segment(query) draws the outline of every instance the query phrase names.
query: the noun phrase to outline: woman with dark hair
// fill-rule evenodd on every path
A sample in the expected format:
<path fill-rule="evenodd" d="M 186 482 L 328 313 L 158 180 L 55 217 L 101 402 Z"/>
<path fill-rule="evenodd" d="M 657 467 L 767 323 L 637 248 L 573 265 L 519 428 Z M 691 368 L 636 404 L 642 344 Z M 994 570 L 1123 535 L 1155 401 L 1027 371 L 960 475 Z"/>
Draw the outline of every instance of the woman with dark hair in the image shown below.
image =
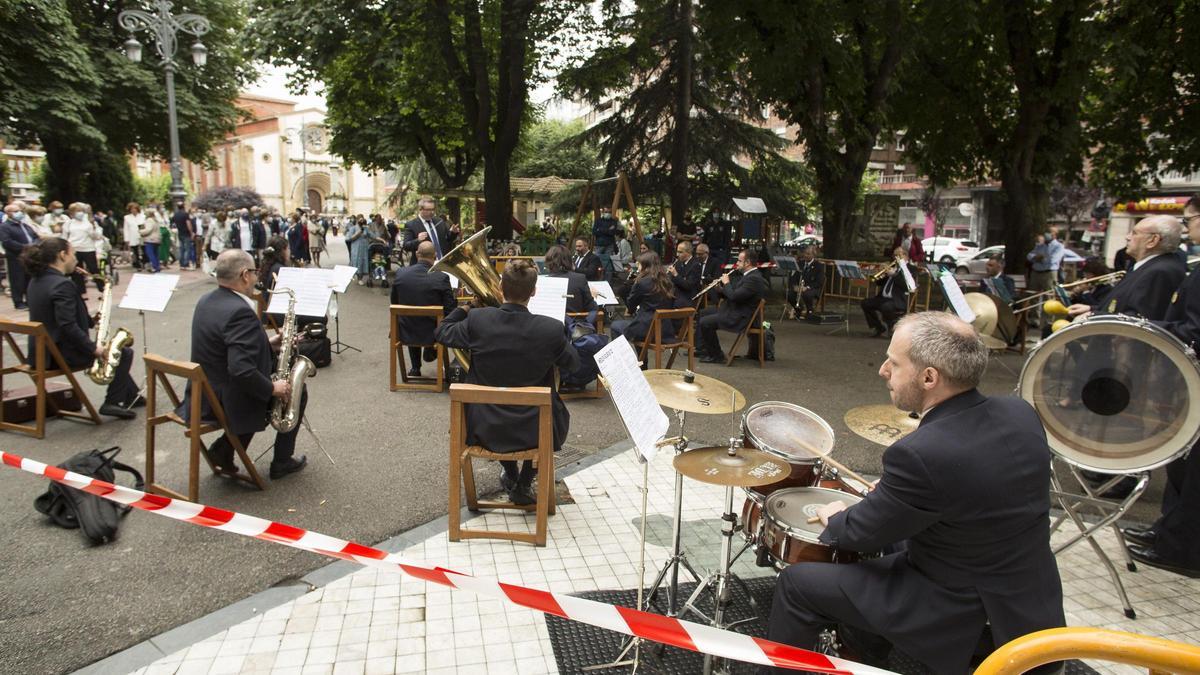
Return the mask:
<path fill-rule="evenodd" d="M 31 278 L 28 288 L 29 320 L 42 323 L 69 367 L 74 371 L 90 367 L 97 357 L 106 356 L 105 347 L 90 340 L 89 331 L 92 323 L 88 310 L 75 285 L 68 275 L 76 271 L 78 264 L 73 248 L 67 240 L 57 237 L 49 237 L 28 245 L 21 254 L 21 260 Z M 144 399 L 138 395 L 138 388 L 129 374 L 133 359 L 133 349 L 125 346 L 121 353 L 114 379 L 108 386 L 104 403 L 99 409 L 100 414 L 126 419 L 135 418 L 132 407 L 144 404 Z M 28 353 L 33 354 L 35 347 L 31 336 Z M 58 364 L 46 364 L 52 368 Z"/>
<path fill-rule="evenodd" d="M 278 234 L 269 238 L 267 246 L 264 250 L 259 269 L 259 280 L 265 290 L 270 290 L 274 288 L 276 277 L 283 267 L 290 266 L 292 258 L 288 240 Z"/>
<path fill-rule="evenodd" d="M 647 252 L 637 258 L 638 274 L 626 300 L 626 306 L 629 314 L 634 318 L 616 321 L 612 324 L 611 331 L 614 339 L 624 334 L 631 343 L 644 340 L 649 333 L 655 311 L 659 309 L 672 309 L 674 304 L 674 287 L 661 262 L 657 253 Z M 669 321 L 662 324 L 662 338 L 665 342 L 675 338 L 673 325 Z"/>
<path fill-rule="evenodd" d="M 584 275 L 574 271 L 570 255 L 565 247 L 560 245 L 555 245 L 549 248 L 545 256 L 546 269 L 549 277 L 564 278 L 568 279 L 568 288 L 567 292 L 570 296 L 567 301 L 566 308 L 567 313 L 579 313 L 586 312 L 590 314 L 586 320 L 594 330 L 597 306 L 587 280 Z M 573 321 L 567 321 L 569 328 Z"/>

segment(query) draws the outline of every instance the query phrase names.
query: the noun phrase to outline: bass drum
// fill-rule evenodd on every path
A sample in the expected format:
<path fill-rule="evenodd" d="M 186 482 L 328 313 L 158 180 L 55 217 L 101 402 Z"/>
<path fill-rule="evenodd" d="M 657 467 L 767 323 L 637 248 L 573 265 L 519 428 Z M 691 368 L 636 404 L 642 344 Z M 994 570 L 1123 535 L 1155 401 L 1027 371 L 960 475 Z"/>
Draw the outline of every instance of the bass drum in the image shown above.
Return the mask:
<path fill-rule="evenodd" d="M 1102 315 L 1078 321 L 1046 338 L 1033 349 L 1022 369 L 1018 386 L 1019 395 L 1034 406 L 1044 425 L 1050 449 L 1063 460 L 1078 467 L 1108 474 L 1134 473 L 1163 466 L 1187 451 L 1200 437 L 1200 366 L 1192 353 L 1172 334 L 1144 320 L 1118 315 Z"/>

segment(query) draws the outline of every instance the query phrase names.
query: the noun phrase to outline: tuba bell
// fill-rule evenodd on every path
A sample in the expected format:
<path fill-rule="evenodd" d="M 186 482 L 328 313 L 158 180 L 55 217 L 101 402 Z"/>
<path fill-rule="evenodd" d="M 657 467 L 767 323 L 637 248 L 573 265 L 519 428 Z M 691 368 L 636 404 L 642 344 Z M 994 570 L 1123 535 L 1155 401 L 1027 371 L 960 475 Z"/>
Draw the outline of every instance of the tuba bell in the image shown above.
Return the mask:
<path fill-rule="evenodd" d="M 488 226 L 471 236 L 445 255 L 431 267 L 430 272 L 443 272 L 454 276 L 486 306 L 499 307 L 503 302 L 503 296 L 500 277 L 489 258 L 486 248 L 487 234 L 492 227 Z M 470 368 L 470 356 L 465 350 L 450 349 L 466 370 Z"/>

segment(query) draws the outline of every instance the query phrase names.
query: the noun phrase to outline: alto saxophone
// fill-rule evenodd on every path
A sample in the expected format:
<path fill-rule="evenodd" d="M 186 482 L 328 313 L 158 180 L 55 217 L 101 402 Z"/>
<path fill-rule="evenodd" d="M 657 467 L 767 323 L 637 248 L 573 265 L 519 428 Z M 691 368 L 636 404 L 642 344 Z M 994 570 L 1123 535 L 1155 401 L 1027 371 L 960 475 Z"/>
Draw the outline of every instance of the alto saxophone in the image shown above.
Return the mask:
<path fill-rule="evenodd" d="M 291 289 L 277 288 L 272 293 L 286 293 L 289 297 L 288 311 L 282 326 L 279 359 L 273 381 L 287 380 L 291 385 L 291 395 L 286 399 L 277 399 L 273 402 L 270 413 L 270 425 L 281 433 L 287 433 L 295 429 L 300 421 L 300 405 L 302 400 L 306 378 L 315 376 L 315 365 L 305 356 L 294 354 L 294 340 L 296 333 L 295 294 Z"/>
<path fill-rule="evenodd" d="M 109 334 L 113 302 L 112 283 L 106 283 L 101 296 L 96 342 L 103 348 L 104 356 L 97 357 L 92 366 L 87 369 L 86 373 L 91 380 L 98 384 L 105 385 L 110 384 L 115 378 L 115 373 L 121 357 L 122 350 L 133 343 L 133 337 L 130 331 L 123 327 L 119 328 L 110 336 Z"/>

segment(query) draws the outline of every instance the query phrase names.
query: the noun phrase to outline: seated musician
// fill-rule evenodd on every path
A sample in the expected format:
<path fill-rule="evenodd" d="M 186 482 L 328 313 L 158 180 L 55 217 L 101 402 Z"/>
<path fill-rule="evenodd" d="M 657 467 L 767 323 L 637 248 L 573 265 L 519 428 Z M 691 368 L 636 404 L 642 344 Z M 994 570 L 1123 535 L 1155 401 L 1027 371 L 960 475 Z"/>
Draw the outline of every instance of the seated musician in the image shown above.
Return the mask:
<path fill-rule="evenodd" d="M 526 306 L 536 290 L 537 268 L 527 260 L 509 261 L 500 277 L 504 303 L 499 307 L 460 307 L 451 312 L 436 330 L 435 339 L 448 347 L 470 350 L 472 363 L 467 375 L 468 383 L 496 387 L 555 386 L 555 367 L 568 372 L 576 370 L 580 364 L 577 353 L 568 341 L 562 324 L 554 319 L 530 313 Z M 466 407 L 467 444 L 479 446 L 496 453 L 524 451 L 538 447 L 538 408 L 471 404 Z M 501 484 L 514 504 L 531 505 L 537 501 L 531 486 L 536 473 L 532 461 L 526 460 L 518 471 L 516 461 L 502 461 Z M 553 396 L 554 451 L 560 450 L 569 428 L 570 414 L 555 390 Z"/>
<path fill-rule="evenodd" d="M 744 250 L 738 254 L 736 270 L 721 276 L 722 283 L 720 294 L 724 301 L 719 307 L 709 307 L 701 311 L 697 322 L 700 341 L 697 351 L 701 353 L 701 361 L 707 363 L 721 363 L 726 360 L 717 335 L 717 330 L 740 332 L 746 328 L 759 303 L 767 294 L 768 284 L 749 251 Z"/>
<path fill-rule="evenodd" d="M 695 249 L 697 262 L 700 268 L 700 288 L 706 288 L 722 275 L 722 271 L 719 262 L 714 258 L 710 256 L 710 250 L 707 244 L 702 243 L 697 245 Z M 718 295 L 718 291 L 711 289 L 705 294 L 710 302 L 716 302 Z M 697 298 L 695 302 L 698 303 L 701 298 Z"/>
<path fill-rule="evenodd" d="M 554 245 L 546 252 L 545 263 L 549 277 L 568 279 L 568 296 L 566 306 L 567 313 L 586 313 L 586 317 L 564 316 L 564 322 L 568 335 L 580 359 L 580 367 L 574 372 L 560 371 L 560 393 L 571 393 L 581 391 L 594 381 L 598 372 L 595 362 L 595 354 L 608 343 L 607 337 L 595 335 L 599 308 L 587 280 L 582 274 L 572 271 L 571 256 L 563 245 Z"/>
<path fill-rule="evenodd" d="M 674 288 L 675 296 L 675 307 L 680 308 L 693 307 L 692 299 L 700 289 L 701 270 L 699 262 L 692 255 L 693 247 L 690 241 L 680 241 L 676 246 L 676 260 L 666 269 Z"/>
<path fill-rule="evenodd" d="M 30 277 L 27 290 L 27 302 L 29 306 L 29 320 L 42 323 L 70 369 L 79 370 L 91 366 L 96 359 L 106 355 L 105 348 L 89 339 L 89 330 L 93 322 L 77 287 L 69 275 L 77 271 L 77 262 L 73 247 L 64 238 L 48 237 L 26 245 L 19 259 Z M 113 381 L 108 385 L 104 402 L 99 409 L 99 414 L 124 419 L 133 419 L 136 415 L 130 408 L 146 404 L 129 373 L 133 360 L 133 348 L 125 347 L 121 352 Z M 31 335 L 28 346 L 27 358 L 32 365 L 36 356 L 35 343 Z M 57 367 L 47 355 L 45 363 L 49 370 Z"/>
<path fill-rule="evenodd" d="M 812 314 L 816 303 L 821 295 L 824 278 L 824 265 L 816 260 L 816 247 L 811 245 L 804 248 L 799 252 L 797 262 L 798 270 L 789 274 L 787 293 L 787 301 L 794 318 L 799 319 L 804 315 Z"/>
<path fill-rule="evenodd" d="M 571 258 L 566 248 L 560 244 L 549 247 L 545 256 L 545 264 L 549 277 L 568 279 L 566 311 L 570 313 L 588 313 L 587 318 L 578 318 L 568 317 L 567 324 L 569 331 L 576 322 L 586 323 L 594 333 L 598 308 L 586 277 L 581 273 L 573 271 Z"/>
<path fill-rule="evenodd" d="M 638 274 L 626 299 L 627 312 L 633 318 L 614 321 L 610 328 L 613 339 L 623 335 L 631 343 L 645 341 L 651 330 L 655 311 L 660 309 L 667 310 L 674 308 L 675 298 L 675 288 L 657 254 L 653 252 L 648 252 L 638 256 Z M 661 339 L 665 342 L 674 340 L 675 336 L 674 328 L 671 322 L 663 322 Z"/>
<path fill-rule="evenodd" d="M 572 261 L 572 270 L 583 275 L 588 281 L 600 281 L 606 278 L 603 264 L 599 257 L 590 250 L 590 244 L 587 238 L 581 236 L 576 238 L 574 242 L 575 255 Z"/>
<path fill-rule="evenodd" d="M 907 312 L 909 289 L 899 265 L 906 265 L 915 281 L 916 268 L 908 262 L 908 254 L 900 247 L 894 249 L 895 262 L 883 277 L 876 282 L 881 286 L 876 296 L 862 300 L 861 306 L 868 324 L 873 331 L 872 337 L 886 336 L 899 318 Z"/>
<path fill-rule="evenodd" d="M 822 629 L 836 624 L 877 635 L 937 673 L 964 673 L 988 623 L 995 646 L 1029 633 L 1065 625 L 1061 583 L 1050 543 L 1049 523 L 1051 459 L 1042 425 L 1032 406 L 1017 397 L 985 397 L 976 388 L 988 361 L 988 351 L 973 328 L 948 312 L 922 312 L 900 319 L 880 371 L 896 408 L 924 413 L 919 428 L 884 451 L 882 477 L 860 503 L 847 507 L 837 500 L 815 511 L 825 528 L 819 540 L 834 548 L 871 553 L 905 540 L 905 550 L 851 564 L 799 563 L 786 568 L 778 578 L 768 626 L 768 639 L 804 648 L 813 648 Z M 884 659 L 890 645 L 865 660 Z"/>
<path fill-rule="evenodd" d="M 1151 320 L 1163 320 L 1175 292 L 1187 275 L 1186 261 L 1178 252 L 1181 235 L 1181 226 L 1177 217 L 1161 215 L 1147 217 L 1138 222 L 1126 236 L 1126 252 L 1135 263 L 1129 273 L 1095 304 L 1076 303 L 1067 308 L 1071 318 L 1085 317 L 1093 313 L 1109 313 L 1136 316 Z"/>
<path fill-rule="evenodd" d="M 1071 298 L 1072 304 L 1086 304 L 1092 306 L 1099 306 L 1114 286 L 1110 283 L 1103 281 L 1097 283 L 1088 283 L 1072 289 Z M 1098 257 L 1087 260 L 1080 272 L 1083 279 L 1093 279 L 1111 274 L 1103 259 Z"/>
<path fill-rule="evenodd" d="M 430 306 L 434 305 L 443 307 L 443 316 L 447 315 L 458 305 L 448 275 L 441 272 L 430 274 L 429 270 L 436 261 L 436 248 L 431 240 L 419 242 L 415 250 L 416 262 L 397 270 L 393 280 L 390 296 L 391 305 Z M 433 345 L 436 320 L 432 317 L 402 317 L 396 317 L 399 340 L 407 345 Z M 410 365 L 408 376 L 421 377 L 421 347 L 408 346 Z M 432 362 L 437 359 L 435 347 L 425 347 L 425 362 Z"/>
<path fill-rule="evenodd" d="M 1014 279 L 1004 273 L 1004 257 L 997 255 L 988 259 L 986 263 L 986 276 L 980 280 L 978 292 L 995 296 L 1005 303 L 1011 305 L 1016 297 L 1016 291 Z"/>
<path fill-rule="evenodd" d="M 218 288 L 201 297 L 194 311 L 191 335 L 191 360 L 201 366 L 225 413 L 229 433 L 237 435 L 243 447 L 248 449 L 253 436 L 267 427 L 270 411 L 275 399 L 286 399 L 292 394 L 289 381 L 273 381 L 275 353 L 280 349 L 281 333 L 269 338 L 256 313 L 256 305 L 250 297 L 257 280 L 254 259 L 242 249 L 226 249 L 217 258 L 214 267 Z M 274 480 L 304 469 L 307 457 L 293 458 L 296 438 L 300 428 L 299 424 L 290 432 L 276 434 L 269 476 Z M 223 435 L 206 450 L 220 474 L 234 475 L 239 471 L 234 461 L 234 448 L 227 436 Z M 190 383 L 183 402 L 175 412 L 188 421 L 192 393 Z M 202 417 L 209 420 L 212 416 L 207 400 L 202 399 Z M 302 394 L 299 409 L 301 419 L 307 406 L 307 391 Z"/>
<path fill-rule="evenodd" d="M 282 324 L 285 315 L 277 313 L 266 314 L 264 309 L 270 305 L 270 294 L 274 289 L 279 274 L 282 269 L 291 265 L 292 258 L 288 240 L 283 235 L 274 235 L 269 238 L 266 248 L 262 252 L 258 274 L 258 280 L 263 299 L 264 317 L 269 317 L 277 326 Z"/>

